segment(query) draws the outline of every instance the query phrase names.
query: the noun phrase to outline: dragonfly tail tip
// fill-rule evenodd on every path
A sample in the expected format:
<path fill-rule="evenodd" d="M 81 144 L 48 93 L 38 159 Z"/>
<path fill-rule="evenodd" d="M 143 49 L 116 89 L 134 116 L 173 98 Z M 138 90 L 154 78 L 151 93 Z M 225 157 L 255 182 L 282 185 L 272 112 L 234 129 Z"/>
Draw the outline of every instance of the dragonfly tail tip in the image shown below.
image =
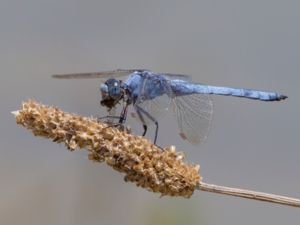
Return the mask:
<path fill-rule="evenodd" d="M 278 100 L 281 101 L 279 100 L 284 100 L 288 98 L 288 96 L 284 95 L 280 95 Z"/>

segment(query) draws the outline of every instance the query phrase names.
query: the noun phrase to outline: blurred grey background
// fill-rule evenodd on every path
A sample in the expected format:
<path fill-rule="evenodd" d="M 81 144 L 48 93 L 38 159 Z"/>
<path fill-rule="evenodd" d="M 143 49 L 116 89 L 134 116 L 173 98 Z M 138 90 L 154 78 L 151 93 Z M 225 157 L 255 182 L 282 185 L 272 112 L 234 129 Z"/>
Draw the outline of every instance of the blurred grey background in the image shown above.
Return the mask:
<path fill-rule="evenodd" d="M 0 0 L 0 25 L 1 29 L 0 48 L 1 147 L 0 154 L 0 224 L 14 225 L 21 224 L 65 225 L 84 224 L 122 225 L 185 224 L 273 224 L 296 224 L 299 220 L 299 209 L 197 191 L 190 199 L 170 198 L 151 193 L 132 184 L 123 182 L 123 176 L 105 165 L 93 163 L 86 159 L 85 154 L 67 152 L 64 147 L 48 140 L 34 137 L 30 132 L 16 125 L 10 112 L 20 108 L 22 101 L 32 98 L 50 105 L 56 105 L 68 111 L 88 115 L 101 115 L 99 104 L 99 80 L 63 81 L 51 79 L 51 74 L 60 73 L 98 71 L 122 68 L 147 68 L 155 71 L 190 74 L 196 82 L 277 91 L 290 96 L 285 102 L 268 103 L 229 97 L 214 96 L 214 118 L 210 134 L 206 142 L 199 146 L 192 146 L 179 138 L 176 131 L 176 120 L 170 116 L 161 122 L 160 136 L 158 142 L 163 146 L 172 144 L 186 152 L 189 161 L 201 164 L 201 173 L 206 182 L 286 195 L 300 198 L 300 182 L 299 178 L 300 164 L 299 114 L 300 28 L 299 1 L 259 0 L 246 1 L 234 0 L 163 1 L 113 0 L 88 0 L 84 1 L 58 0 L 30 0 L 26 1 Z M 134 131 L 138 134 L 142 130 L 133 122 Z"/>

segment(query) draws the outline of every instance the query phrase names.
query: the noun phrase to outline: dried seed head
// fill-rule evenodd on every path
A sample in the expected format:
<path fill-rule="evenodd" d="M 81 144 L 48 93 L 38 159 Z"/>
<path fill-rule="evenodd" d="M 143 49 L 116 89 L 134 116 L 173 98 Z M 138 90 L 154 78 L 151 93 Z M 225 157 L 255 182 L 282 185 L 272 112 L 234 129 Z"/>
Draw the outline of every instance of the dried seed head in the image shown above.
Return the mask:
<path fill-rule="evenodd" d="M 21 111 L 14 112 L 17 123 L 31 130 L 34 135 L 46 137 L 51 139 L 56 142 L 65 144 L 69 150 L 74 150 L 77 148 L 86 148 L 89 152 L 89 159 L 98 162 L 105 162 L 116 170 L 126 174 L 124 180 L 133 182 L 142 187 L 154 192 L 158 192 L 164 195 L 190 197 L 201 180 L 199 173 L 200 165 L 191 165 L 186 163 L 184 154 L 176 152 L 175 146 L 168 147 L 162 150 L 144 138 L 132 135 L 112 127 L 107 127 L 107 124 L 98 122 L 92 118 L 88 118 L 64 112 L 56 107 L 49 107 L 31 100 L 23 103 Z"/>

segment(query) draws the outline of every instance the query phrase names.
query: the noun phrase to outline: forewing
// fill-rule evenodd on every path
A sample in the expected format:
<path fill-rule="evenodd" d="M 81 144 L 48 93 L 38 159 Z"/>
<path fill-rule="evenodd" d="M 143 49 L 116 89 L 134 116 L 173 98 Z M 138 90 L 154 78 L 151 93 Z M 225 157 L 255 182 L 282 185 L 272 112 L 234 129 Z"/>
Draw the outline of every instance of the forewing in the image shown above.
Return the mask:
<path fill-rule="evenodd" d="M 129 75 L 129 74 L 133 73 L 138 70 L 126 70 L 118 69 L 120 70 L 106 71 L 98 72 L 80 73 L 61 74 L 56 74 L 51 76 L 54 78 L 63 79 L 86 79 L 97 78 L 104 79 L 113 78 L 117 78 Z"/>
<path fill-rule="evenodd" d="M 208 134 L 212 118 L 213 109 L 213 105 L 209 95 L 201 94 L 194 94 L 192 95 L 188 95 L 176 97 L 174 98 L 175 110 L 178 122 L 179 133 L 182 139 L 186 140 L 195 145 L 205 140 Z"/>
<path fill-rule="evenodd" d="M 177 80 L 190 81 L 192 80 L 190 76 L 189 75 L 177 74 L 167 73 L 161 74 L 167 78 L 167 79 L 172 80 Z"/>
<path fill-rule="evenodd" d="M 52 75 L 53 78 L 62 79 L 91 79 L 98 78 L 102 79 L 113 78 L 117 78 L 125 76 L 127 76 L 132 73 L 139 71 L 146 71 L 148 70 L 140 69 L 131 69 L 129 70 L 120 69 L 116 70 L 108 71 L 95 72 L 79 73 L 59 74 Z M 187 75 L 177 74 L 166 73 L 163 73 L 158 75 L 164 76 L 168 79 L 172 80 L 177 79 L 181 80 L 190 81 L 191 77 Z"/>

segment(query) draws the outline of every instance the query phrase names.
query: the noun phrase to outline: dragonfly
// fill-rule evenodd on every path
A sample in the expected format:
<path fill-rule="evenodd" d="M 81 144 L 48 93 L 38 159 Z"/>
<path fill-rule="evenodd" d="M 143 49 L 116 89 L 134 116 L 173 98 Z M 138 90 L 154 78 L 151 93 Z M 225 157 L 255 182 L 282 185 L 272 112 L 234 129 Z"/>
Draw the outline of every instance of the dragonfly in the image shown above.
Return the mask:
<path fill-rule="evenodd" d="M 287 96 L 279 93 L 267 91 L 263 91 L 251 89 L 216 86 L 193 82 L 190 76 L 181 74 L 159 73 L 143 69 L 131 69 L 129 70 L 121 69 L 109 71 L 85 73 L 57 74 L 52 77 L 60 79 L 76 79 L 99 78 L 105 82 L 100 85 L 101 98 L 100 104 L 107 108 L 108 114 L 105 118 L 115 118 L 119 120 L 117 124 L 123 125 L 127 119 L 128 106 L 132 105 L 135 111 L 136 117 L 143 127 L 143 132 L 142 136 L 145 136 L 149 125 L 155 124 L 154 144 L 156 144 L 159 126 L 158 119 L 163 115 L 172 109 L 176 116 L 178 125 L 179 134 L 181 138 L 195 145 L 204 141 L 208 134 L 212 118 L 213 110 L 211 95 L 225 95 L 269 102 L 285 100 Z M 122 109 L 119 116 L 115 116 L 115 110 L 117 105 L 122 105 Z M 121 81 L 122 77 L 127 77 Z"/>

